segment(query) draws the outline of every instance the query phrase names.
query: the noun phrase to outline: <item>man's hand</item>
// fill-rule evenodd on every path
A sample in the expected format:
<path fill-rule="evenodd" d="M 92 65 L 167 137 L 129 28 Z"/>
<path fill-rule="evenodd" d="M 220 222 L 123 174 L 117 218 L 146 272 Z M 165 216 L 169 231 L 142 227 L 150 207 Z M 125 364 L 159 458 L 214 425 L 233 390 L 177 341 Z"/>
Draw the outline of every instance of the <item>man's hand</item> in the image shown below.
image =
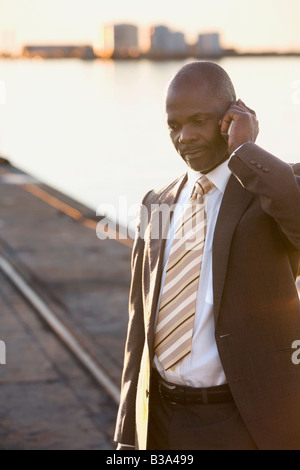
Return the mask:
<path fill-rule="evenodd" d="M 232 104 L 223 118 L 219 122 L 221 133 L 227 133 L 232 121 L 232 126 L 228 140 L 228 146 L 229 154 L 232 154 L 238 147 L 247 142 L 255 142 L 259 131 L 259 124 L 254 111 L 248 107 L 239 99 L 236 104 Z"/>

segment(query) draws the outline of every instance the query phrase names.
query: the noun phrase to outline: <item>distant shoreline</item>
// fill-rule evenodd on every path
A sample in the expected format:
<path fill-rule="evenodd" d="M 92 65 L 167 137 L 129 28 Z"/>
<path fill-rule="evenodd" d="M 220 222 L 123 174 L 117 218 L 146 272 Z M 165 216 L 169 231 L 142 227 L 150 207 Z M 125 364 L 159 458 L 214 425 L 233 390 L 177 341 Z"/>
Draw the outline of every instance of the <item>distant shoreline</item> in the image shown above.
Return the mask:
<path fill-rule="evenodd" d="M 85 57 L 63 56 L 39 56 L 39 55 L 27 57 L 23 55 L 18 55 L 0 54 L 0 59 L 8 59 L 12 60 L 19 59 L 41 59 L 45 60 L 64 59 L 77 59 L 85 61 L 91 61 L 98 60 L 105 61 L 109 60 L 124 61 L 132 61 L 147 60 L 156 62 L 160 62 L 174 60 L 184 60 L 188 59 L 203 60 L 219 60 L 223 58 L 264 57 L 276 57 L 280 58 L 285 57 L 300 57 L 300 52 L 276 52 L 272 51 L 258 52 L 247 52 L 241 53 L 233 51 L 224 51 L 220 54 L 198 55 L 189 54 L 179 55 L 156 55 L 148 53 L 139 55 L 135 57 L 124 57 L 117 55 L 113 55 L 110 57 L 100 57 L 96 55 Z"/>
<path fill-rule="evenodd" d="M 251 52 L 239 53 L 231 52 L 218 54 L 198 55 L 189 54 L 183 55 L 179 55 L 159 56 L 151 54 L 142 54 L 138 57 L 134 58 L 128 58 L 117 56 L 110 57 L 113 60 L 141 60 L 145 59 L 153 61 L 183 60 L 189 59 L 202 60 L 218 60 L 229 57 L 229 58 L 252 57 L 300 57 L 300 52 L 285 52 L 283 53 L 268 51 L 264 52 Z M 100 60 L 105 60 L 104 58 Z"/>

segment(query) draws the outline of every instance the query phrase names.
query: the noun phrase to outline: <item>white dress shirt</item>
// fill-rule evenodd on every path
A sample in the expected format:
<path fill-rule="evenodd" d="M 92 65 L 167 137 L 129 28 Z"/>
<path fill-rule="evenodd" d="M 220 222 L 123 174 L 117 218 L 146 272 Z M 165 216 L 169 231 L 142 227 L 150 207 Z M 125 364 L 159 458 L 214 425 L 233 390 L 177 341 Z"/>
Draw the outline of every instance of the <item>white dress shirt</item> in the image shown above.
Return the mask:
<path fill-rule="evenodd" d="M 157 357 L 154 358 L 154 365 L 164 379 L 172 383 L 194 387 L 207 387 L 219 385 L 226 383 L 226 379 L 219 356 L 214 335 L 215 330 L 213 310 L 212 260 L 212 247 L 214 231 L 224 192 L 231 174 L 226 161 L 206 175 L 215 187 L 204 198 L 207 217 L 207 231 L 202 264 L 198 288 L 191 353 L 166 372 Z M 203 174 L 189 169 L 187 182 L 179 195 L 170 226 L 164 254 L 163 269 L 157 314 L 158 314 L 168 261 L 175 230 L 184 211 L 187 202 L 191 196 L 195 183 Z"/>

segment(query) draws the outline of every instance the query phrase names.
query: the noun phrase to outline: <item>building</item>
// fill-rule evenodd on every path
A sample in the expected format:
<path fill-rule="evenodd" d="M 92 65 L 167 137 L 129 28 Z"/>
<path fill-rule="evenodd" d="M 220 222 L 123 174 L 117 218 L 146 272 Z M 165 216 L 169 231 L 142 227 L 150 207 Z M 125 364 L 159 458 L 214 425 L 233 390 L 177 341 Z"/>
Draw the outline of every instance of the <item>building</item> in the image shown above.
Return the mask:
<path fill-rule="evenodd" d="M 45 59 L 75 58 L 87 60 L 96 58 L 95 57 L 92 47 L 88 45 L 60 45 L 52 46 L 36 45 L 34 46 L 30 45 L 26 45 L 23 49 L 23 57 L 30 58 L 35 58 L 37 57 Z"/>
<path fill-rule="evenodd" d="M 196 46 L 196 54 L 199 56 L 216 56 L 221 55 L 223 50 L 220 44 L 220 40 L 219 33 L 207 33 L 205 34 L 201 34 L 198 36 L 198 40 Z"/>
<path fill-rule="evenodd" d="M 120 24 L 114 26 L 114 55 L 118 57 L 137 57 L 139 53 L 138 34 L 138 30 L 137 26 L 128 24 Z"/>
<path fill-rule="evenodd" d="M 100 57 L 109 58 L 111 57 L 116 58 L 135 58 L 139 55 L 139 51 L 138 30 L 137 26 L 129 24 L 118 24 L 116 25 L 105 25 L 102 30 L 101 42 L 98 48 L 97 47 L 97 52 Z"/>
<path fill-rule="evenodd" d="M 151 56 L 156 58 L 175 57 L 184 57 L 187 53 L 187 43 L 186 45 L 184 34 L 180 32 L 175 32 L 171 31 L 168 27 L 162 25 L 153 27 L 151 33 L 151 47 L 150 52 Z"/>
<path fill-rule="evenodd" d="M 152 28 L 151 33 L 151 53 L 154 55 L 161 55 L 165 54 L 168 51 L 169 47 L 170 37 L 170 33 L 169 29 L 165 26 L 157 26 Z"/>

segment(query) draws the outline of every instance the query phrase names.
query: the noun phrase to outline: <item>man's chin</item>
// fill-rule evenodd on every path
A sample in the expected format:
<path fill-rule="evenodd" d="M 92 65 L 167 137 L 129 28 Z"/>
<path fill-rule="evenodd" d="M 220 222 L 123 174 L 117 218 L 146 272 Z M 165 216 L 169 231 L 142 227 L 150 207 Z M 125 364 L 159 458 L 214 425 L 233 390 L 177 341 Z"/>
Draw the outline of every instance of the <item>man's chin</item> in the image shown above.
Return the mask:
<path fill-rule="evenodd" d="M 200 161 L 196 159 L 190 159 L 192 160 L 186 159 L 184 159 L 188 167 L 194 171 L 199 172 L 203 174 L 206 174 L 211 171 L 211 167 L 209 165 L 208 167 L 203 164 L 203 161 Z"/>
<path fill-rule="evenodd" d="M 208 171 L 200 165 L 193 164 L 189 162 L 186 162 L 188 167 L 194 171 L 199 172 L 205 174 L 209 171 L 208 169 Z"/>
<path fill-rule="evenodd" d="M 227 155 L 212 164 L 208 165 L 205 165 L 203 161 L 196 159 L 184 159 L 184 160 L 188 167 L 197 172 L 199 172 L 203 174 L 207 174 L 216 168 L 230 157 Z"/>

